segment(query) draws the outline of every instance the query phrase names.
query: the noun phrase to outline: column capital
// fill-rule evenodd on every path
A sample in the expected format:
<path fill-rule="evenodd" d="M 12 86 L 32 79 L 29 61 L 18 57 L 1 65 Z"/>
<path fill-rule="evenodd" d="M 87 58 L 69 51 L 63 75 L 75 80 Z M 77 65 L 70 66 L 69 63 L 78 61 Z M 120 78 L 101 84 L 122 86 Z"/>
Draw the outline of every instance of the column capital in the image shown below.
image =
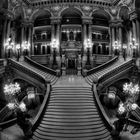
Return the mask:
<path fill-rule="evenodd" d="M 51 19 L 51 24 L 60 24 L 61 22 L 61 17 L 53 17 L 49 18 Z"/>
<path fill-rule="evenodd" d="M 132 10 L 134 11 L 129 12 L 130 19 L 131 21 L 138 18 L 138 12 L 137 14 L 136 10 Z"/>
<path fill-rule="evenodd" d="M 123 20 L 119 19 L 117 19 L 109 21 L 109 26 L 112 27 L 122 27 L 123 25 L 122 24 Z"/>
<path fill-rule="evenodd" d="M 22 21 L 21 26 L 24 27 L 30 27 L 28 26 L 33 27 L 33 22 L 31 21 Z"/>
<path fill-rule="evenodd" d="M 92 17 L 82 16 L 82 23 L 85 24 L 92 24 Z"/>

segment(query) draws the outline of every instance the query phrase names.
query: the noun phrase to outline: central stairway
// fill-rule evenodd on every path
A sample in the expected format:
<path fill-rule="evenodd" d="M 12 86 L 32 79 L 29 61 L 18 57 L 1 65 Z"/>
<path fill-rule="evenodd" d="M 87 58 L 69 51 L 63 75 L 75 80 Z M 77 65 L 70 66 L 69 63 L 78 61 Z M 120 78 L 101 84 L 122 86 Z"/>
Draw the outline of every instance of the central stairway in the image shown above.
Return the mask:
<path fill-rule="evenodd" d="M 45 112 L 42 117 L 39 125 L 34 132 L 33 135 L 32 139 L 35 140 L 108 140 L 111 138 L 110 133 L 99 111 L 98 105 L 97 105 L 93 94 L 91 90 L 91 88 L 86 82 L 83 77 L 73 76 L 66 76 L 61 78 L 57 81 L 57 82 L 52 88 L 48 105 L 46 108 Z"/>

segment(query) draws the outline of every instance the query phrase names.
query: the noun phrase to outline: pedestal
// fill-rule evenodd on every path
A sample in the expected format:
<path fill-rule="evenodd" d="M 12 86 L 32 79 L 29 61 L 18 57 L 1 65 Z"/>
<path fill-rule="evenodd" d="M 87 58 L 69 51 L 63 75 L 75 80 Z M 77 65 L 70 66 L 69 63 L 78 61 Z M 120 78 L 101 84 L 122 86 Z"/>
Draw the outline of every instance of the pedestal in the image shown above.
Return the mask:
<path fill-rule="evenodd" d="M 66 67 L 62 67 L 62 76 L 65 76 L 66 74 Z"/>
<path fill-rule="evenodd" d="M 76 75 L 81 76 L 81 67 L 76 68 L 78 69 L 78 74 Z"/>

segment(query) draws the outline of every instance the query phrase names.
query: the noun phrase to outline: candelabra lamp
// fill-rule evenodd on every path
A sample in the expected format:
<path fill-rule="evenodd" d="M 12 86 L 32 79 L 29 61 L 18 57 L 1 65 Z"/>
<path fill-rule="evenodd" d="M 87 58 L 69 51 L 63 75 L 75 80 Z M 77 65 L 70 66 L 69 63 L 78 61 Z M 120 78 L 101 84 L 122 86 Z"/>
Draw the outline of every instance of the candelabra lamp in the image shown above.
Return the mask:
<path fill-rule="evenodd" d="M 132 111 L 136 110 L 138 106 L 136 102 L 138 98 L 139 94 L 139 85 L 137 84 L 135 84 L 131 82 L 129 83 L 125 83 L 123 86 L 123 91 L 126 95 L 125 94 L 126 98 L 125 101 L 120 103 L 119 106 L 118 110 L 119 114 L 123 114 L 125 113 L 126 122 L 124 130 L 127 130 L 128 122 L 128 120 L 130 116 Z"/>
<path fill-rule="evenodd" d="M 91 40 L 89 39 L 87 39 L 87 60 L 85 65 L 86 69 L 91 69 L 91 65 L 90 56 L 90 49 L 92 45 Z"/>

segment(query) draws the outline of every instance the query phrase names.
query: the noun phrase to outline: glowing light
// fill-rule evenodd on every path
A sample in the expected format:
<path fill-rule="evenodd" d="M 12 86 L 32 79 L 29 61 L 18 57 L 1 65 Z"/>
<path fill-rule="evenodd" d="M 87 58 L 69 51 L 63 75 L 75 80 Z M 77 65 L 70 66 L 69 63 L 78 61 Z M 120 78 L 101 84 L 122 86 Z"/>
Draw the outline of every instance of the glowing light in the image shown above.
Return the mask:
<path fill-rule="evenodd" d="M 109 93 L 108 96 L 108 98 L 113 99 L 115 99 L 115 94 L 113 93 Z"/>
<path fill-rule="evenodd" d="M 121 103 L 120 105 L 119 103 L 119 107 L 118 110 L 119 114 L 123 114 L 125 112 L 125 108 L 123 103 Z"/>
<path fill-rule="evenodd" d="M 28 99 L 34 99 L 35 98 L 35 94 L 34 93 L 30 93 L 29 95 L 28 93 Z"/>
<path fill-rule="evenodd" d="M 10 110 L 11 110 L 15 109 L 16 105 L 15 107 L 15 103 L 8 103 L 7 105 Z"/>
<path fill-rule="evenodd" d="M 26 106 L 24 102 L 21 102 L 19 105 L 19 107 L 23 113 L 24 112 L 26 111 Z"/>
<path fill-rule="evenodd" d="M 4 93 L 7 95 L 15 95 L 13 94 L 18 93 L 21 89 L 19 84 L 17 83 L 14 84 L 10 83 L 11 84 L 6 84 L 4 87 Z"/>
<path fill-rule="evenodd" d="M 135 103 L 133 103 L 131 107 L 132 110 L 134 110 L 139 106 Z"/>
<path fill-rule="evenodd" d="M 136 84 L 134 85 L 131 81 L 128 85 L 128 83 L 125 83 L 123 86 L 123 91 L 129 94 L 130 96 L 134 96 L 135 94 L 139 94 L 139 88 L 138 84 Z"/>

